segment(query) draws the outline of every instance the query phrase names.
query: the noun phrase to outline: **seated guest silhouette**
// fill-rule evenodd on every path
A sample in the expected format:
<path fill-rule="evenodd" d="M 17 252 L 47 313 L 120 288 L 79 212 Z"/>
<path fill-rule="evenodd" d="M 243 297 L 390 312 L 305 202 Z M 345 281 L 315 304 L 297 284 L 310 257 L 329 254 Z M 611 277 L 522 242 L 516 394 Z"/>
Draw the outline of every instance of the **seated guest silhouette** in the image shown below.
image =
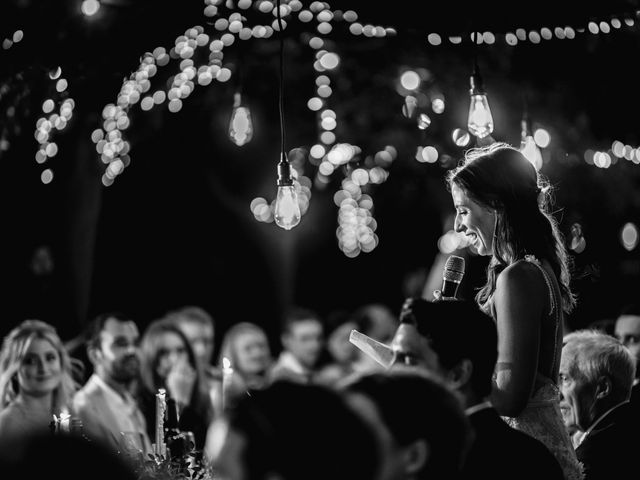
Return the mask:
<path fill-rule="evenodd" d="M 376 429 L 381 447 L 383 463 L 379 480 L 446 480 L 458 478 L 472 437 L 471 428 L 458 398 L 447 386 L 426 372 L 406 367 L 389 371 L 367 373 L 340 386 L 350 404 L 368 420 Z"/>
<path fill-rule="evenodd" d="M 47 478 L 71 480 L 138 480 L 134 467 L 103 443 L 89 441 L 73 434 L 52 435 L 48 432 L 44 434 L 26 433 L 19 438 L 0 438 L 0 479 L 41 480 Z"/>
<path fill-rule="evenodd" d="M 368 425 L 346 402 L 337 391 L 321 385 L 302 384 L 288 380 L 279 380 L 262 390 L 253 391 L 251 396 L 243 396 L 212 423 L 207 436 L 205 455 L 212 466 L 214 477 L 229 480 L 371 480 L 376 479 L 378 452 L 373 432 Z"/>
<path fill-rule="evenodd" d="M 616 337 L 621 341 L 623 345 L 629 349 L 636 360 L 636 374 L 634 379 L 630 401 L 633 408 L 640 417 L 640 304 L 629 304 L 623 308 L 620 314 L 615 321 L 614 332 Z"/>
<path fill-rule="evenodd" d="M 499 415 L 488 399 L 492 388 L 492 379 L 496 364 L 498 347 L 497 330 L 493 320 L 482 312 L 473 301 L 450 301 L 432 302 L 416 298 L 407 300 L 401 314 L 402 324 L 392 344 L 397 357 L 427 370 L 440 378 L 459 393 L 476 436 L 466 458 L 461 478 L 466 479 L 484 478 L 501 479 L 550 479 L 562 480 L 564 476 L 560 464 L 544 444 L 530 436 L 509 426 Z"/>
<path fill-rule="evenodd" d="M 576 450 L 577 457 L 584 464 L 585 480 L 636 478 L 637 467 L 633 460 L 638 452 L 636 437 L 640 420 L 629 403 L 632 385 L 635 374 L 635 360 L 627 348 L 613 337 L 594 330 L 577 330 L 565 336 L 560 365 L 560 377 L 562 397 L 560 405 L 565 412 L 565 416 L 583 432 Z"/>
<path fill-rule="evenodd" d="M 25 320 L 12 330 L 4 339 L 0 356 L 0 438 L 11 438 L 48 431 L 54 415 L 59 416 L 63 413 L 71 414 L 71 401 L 77 387 L 75 383 L 73 365 L 54 327 L 39 320 Z"/>
<path fill-rule="evenodd" d="M 83 422 L 84 432 L 89 438 L 106 444 L 116 451 L 138 451 L 151 454 L 151 445 L 147 432 L 146 421 L 133 394 L 134 385 L 140 380 L 140 364 L 139 333 L 137 325 L 130 318 L 119 312 L 107 312 L 97 316 L 89 325 L 85 337 L 87 341 L 87 355 L 93 366 L 93 374 L 82 388 L 76 393 L 73 403 L 76 412 Z"/>
<path fill-rule="evenodd" d="M 279 356 L 270 373 L 271 380 L 288 379 L 304 383 L 311 382 L 316 371 L 317 365 L 324 346 L 324 334 L 322 321 L 317 313 L 308 309 L 296 307 L 286 314 L 281 337 L 283 349 Z"/>

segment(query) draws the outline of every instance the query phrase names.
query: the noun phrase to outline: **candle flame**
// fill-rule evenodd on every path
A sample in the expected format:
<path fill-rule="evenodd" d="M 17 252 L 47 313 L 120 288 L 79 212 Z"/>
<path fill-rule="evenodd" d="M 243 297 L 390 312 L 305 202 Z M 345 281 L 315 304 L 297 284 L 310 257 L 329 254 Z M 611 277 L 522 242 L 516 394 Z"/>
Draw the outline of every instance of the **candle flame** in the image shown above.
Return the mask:
<path fill-rule="evenodd" d="M 226 370 L 231 368 L 231 362 L 227 357 L 223 357 L 222 361 L 223 369 L 225 369 Z"/>

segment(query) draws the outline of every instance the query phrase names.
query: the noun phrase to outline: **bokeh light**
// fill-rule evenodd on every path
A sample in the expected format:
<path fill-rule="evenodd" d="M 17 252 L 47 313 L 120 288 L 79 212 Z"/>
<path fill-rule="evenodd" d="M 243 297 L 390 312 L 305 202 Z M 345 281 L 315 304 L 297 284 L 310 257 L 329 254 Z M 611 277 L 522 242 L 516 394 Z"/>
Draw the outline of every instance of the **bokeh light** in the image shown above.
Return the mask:
<path fill-rule="evenodd" d="M 407 90 L 413 90 L 417 89 L 420 85 L 421 80 L 419 74 L 412 70 L 408 70 L 403 73 L 400 78 L 400 82 L 403 88 Z"/>
<path fill-rule="evenodd" d="M 623 247 L 628 251 L 635 249 L 638 244 L 639 235 L 637 226 L 634 223 L 628 222 L 622 228 L 620 236 Z"/>
<path fill-rule="evenodd" d="M 84 15 L 89 17 L 95 15 L 101 7 L 99 0 L 84 0 L 81 5 L 81 10 Z"/>
<path fill-rule="evenodd" d="M 551 139 L 550 135 L 546 129 L 542 128 L 539 128 L 534 131 L 533 137 L 536 144 L 541 148 L 545 148 L 549 146 Z"/>

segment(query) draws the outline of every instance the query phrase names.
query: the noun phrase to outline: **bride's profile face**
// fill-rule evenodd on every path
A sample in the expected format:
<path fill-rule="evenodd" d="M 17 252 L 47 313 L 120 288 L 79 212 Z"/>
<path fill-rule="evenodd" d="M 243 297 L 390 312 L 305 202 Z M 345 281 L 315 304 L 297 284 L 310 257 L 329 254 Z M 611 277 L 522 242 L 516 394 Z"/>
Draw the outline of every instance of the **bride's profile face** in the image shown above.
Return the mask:
<path fill-rule="evenodd" d="M 454 225 L 455 231 L 461 233 L 468 237 L 471 244 L 477 251 L 479 255 L 487 256 L 493 254 L 493 236 L 495 227 L 496 215 L 493 211 L 477 203 L 468 197 L 466 193 L 459 186 L 454 183 L 451 187 L 451 192 L 456 214 Z"/>
<path fill-rule="evenodd" d="M 56 349 L 48 340 L 41 338 L 34 338 L 27 349 L 18 372 L 18 380 L 20 387 L 20 391 L 26 394 L 34 396 L 39 396 L 49 394 L 60 385 L 62 373 L 61 361 L 59 353 Z"/>

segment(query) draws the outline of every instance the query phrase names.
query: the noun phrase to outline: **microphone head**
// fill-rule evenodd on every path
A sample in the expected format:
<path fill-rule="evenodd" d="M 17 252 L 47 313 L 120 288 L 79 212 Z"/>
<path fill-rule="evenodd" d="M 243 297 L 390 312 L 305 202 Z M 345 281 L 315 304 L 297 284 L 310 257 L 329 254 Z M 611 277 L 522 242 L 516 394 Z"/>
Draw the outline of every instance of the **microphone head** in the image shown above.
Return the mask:
<path fill-rule="evenodd" d="M 460 283 L 461 282 L 465 272 L 465 259 L 459 256 L 451 255 L 447 258 L 443 272 L 443 279 L 446 281 L 452 281 L 456 283 Z"/>

